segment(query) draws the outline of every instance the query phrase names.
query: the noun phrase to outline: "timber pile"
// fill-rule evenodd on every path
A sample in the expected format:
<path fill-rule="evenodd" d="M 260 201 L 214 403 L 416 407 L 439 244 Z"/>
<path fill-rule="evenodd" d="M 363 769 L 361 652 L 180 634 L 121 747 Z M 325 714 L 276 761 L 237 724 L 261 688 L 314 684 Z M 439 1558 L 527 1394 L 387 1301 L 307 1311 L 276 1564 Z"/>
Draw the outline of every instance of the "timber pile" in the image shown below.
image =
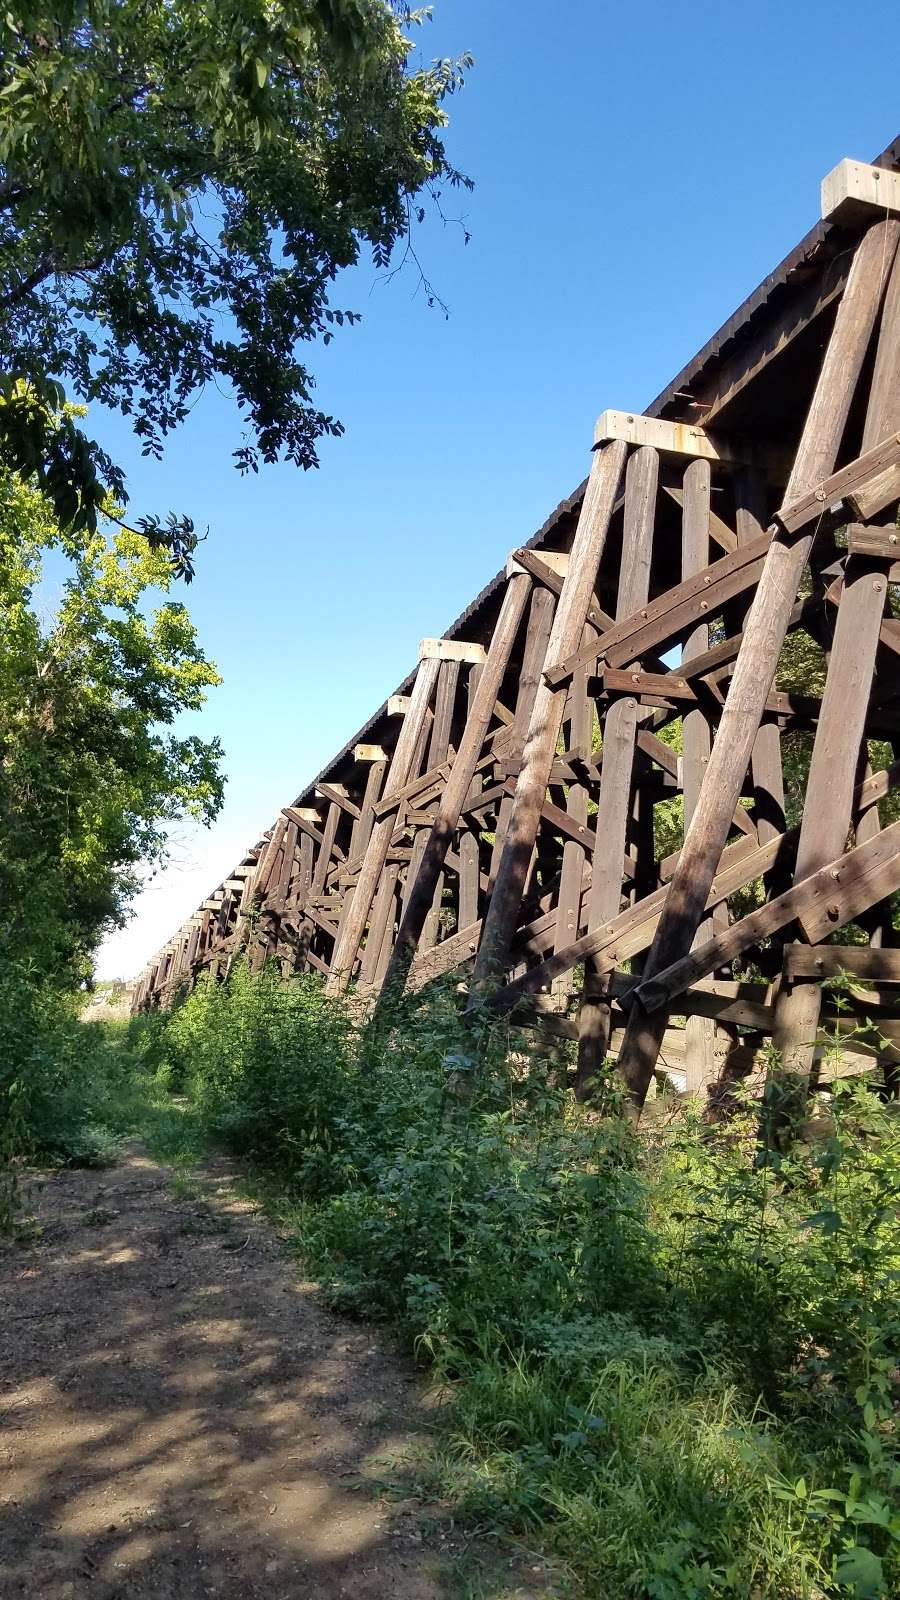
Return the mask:
<path fill-rule="evenodd" d="M 733 1078 L 773 1040 L 789 1087 L 803 1089 L 816 1062 L 825 980 L 842 970 L 876 987 L 853 991 L 849 1026 L 871 1026 L 869 1055 L 891 1064 L 900 1045 L 900 950 L 889 901 L 900 888 L 900 822 L 889 823 L 890 796 L 900 777 L 900 630 L 891 595 L 900 578 L 900 140 L 870 166 L 845 161 L 823 182 L 823 220 L 644 415 L 607 410 L 598 421 L 590 476 L 442 638 L 422 640 L 416 671 L 200 906 L 140 976 L 134 1008 L 164 1006 L 205 972 L 221 979 L 242 949 L 254 969 L 269 961 L 322 974 L 330 991 L 390 996 L 453 972 L 471 978 L 473 1001 L 578 1044 L 578 1084 L 583 1087 L 611 1050 L 639 1108 L 662 1060 L 691 1092 Z M 820 698 L 778 686 L 786 639 L 801 632 L 828 665 Z M 805 735 L 813 753 L 798 827 L 786 826 L 783 746 Z M 658 806 L 682 797 L 684 844 L 670 855 L 658 849 Z"/>

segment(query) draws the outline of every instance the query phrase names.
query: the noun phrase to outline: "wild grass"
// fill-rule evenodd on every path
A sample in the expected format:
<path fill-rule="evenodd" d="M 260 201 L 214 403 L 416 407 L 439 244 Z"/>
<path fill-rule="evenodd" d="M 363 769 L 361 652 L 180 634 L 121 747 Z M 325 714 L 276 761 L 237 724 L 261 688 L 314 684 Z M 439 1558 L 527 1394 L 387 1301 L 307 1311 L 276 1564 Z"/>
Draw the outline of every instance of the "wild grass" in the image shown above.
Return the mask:
<path fill-rule="evenodd" d="M 171 1016 L 132 1025 L 129 1047 L 144 1099 L 155 1105 L 159 1137 L 189 1155 L 200 1137 L 226 1143 L 246 1159 L 281 1226 L 336 1308 L 397 1328 L 443 1392 L 438 1450 L 420 1485 L 480 1526 L 540 1545 L 569 1573 L 573 1592 L 619 1600 L 820 1600 L 900 1594 L 898 1411 L 900 1142 L 894 1109 L 862 1088 L 838 1083 L 817 1143 L 758 1161 L 751 1115 L 715 1129 L 684 1111 L 637 1135 L 618 1118 L 581 1112 L 568 1096 L 560 1063 L 528 1052 L 523 1035 L 497 1026 L 463 1035 L 454 995 L 439 990 L 408 1005 L 389 1030 L 363 1029 L 311 979 L 281 980 L 236 969 L 225 989 L 200 988 Z"/>

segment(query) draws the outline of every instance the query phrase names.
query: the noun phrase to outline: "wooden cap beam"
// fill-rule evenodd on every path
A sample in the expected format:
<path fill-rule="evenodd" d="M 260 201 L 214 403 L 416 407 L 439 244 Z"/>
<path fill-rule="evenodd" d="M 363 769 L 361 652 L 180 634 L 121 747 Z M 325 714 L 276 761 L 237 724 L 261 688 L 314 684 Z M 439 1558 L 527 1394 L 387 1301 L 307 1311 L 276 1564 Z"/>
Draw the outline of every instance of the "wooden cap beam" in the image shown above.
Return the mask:
<path fill-rule="evenodd" d="M 764 444 L 752 444 L 745 439 L 732 441 L 724 436 L 711 434 L 694 422 L 673 422 L 636 413 L 610 409 L 601 414 L 595 426 L 594 447 L 619 439 L 632 446 L 641 447 L 647 446 L 666 453 L 728 465 L 758 465 L 776 483 L 786 481 L 791 461 L 786 451 Z"/>
<path fill-rule="evenodd" d="M 565 578 L 569 564 L 569 552 L 540 549 L 539 553 L 542 564 L 559 578 Z M 507 579 L 517 573 L 530 573 L 530 569 L 521 560 L 522 554 L 531 554 L 517 549 L 510 552 L 507 558 L 505 573 Z"/>
<path fill-rule="evenodd" d="M 873 212 L 880 214 L 900 213 L 900 174 L 849 159 L 844 159 L 826 175 L 821 184 L 821 214 L 823 219 L 840 224 L 851 225 L 875 220 Z"/>
<path fill-rule="evenodd" d="M 456 640 L 441 638 L 425 638 L 420 641 L 419 654 L 419 661 L 434 659 L 441 661 L 457 661 L 480 665 L 486 661 L 486 650 L 482 645 L 472 641 Z"/>

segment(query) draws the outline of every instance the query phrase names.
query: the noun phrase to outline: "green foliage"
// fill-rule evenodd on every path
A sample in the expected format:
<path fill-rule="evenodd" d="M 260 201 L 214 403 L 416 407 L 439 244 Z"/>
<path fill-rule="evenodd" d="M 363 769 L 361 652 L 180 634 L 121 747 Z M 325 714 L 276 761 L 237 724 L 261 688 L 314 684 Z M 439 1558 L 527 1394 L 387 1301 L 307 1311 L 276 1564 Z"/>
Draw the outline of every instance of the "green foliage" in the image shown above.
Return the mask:
<path fill-rule="evenodd" d="M 141 863 L 156 863 L 164 856 L 166 824 L 184 815 L 210 821 L 223 799 L 219 743 L 170 731 L 179 713 L 198 708 L 218 676 L 199 648 L 186 608 L 168 601 L 148 613 L 148 589 L 168 590 L 172 577 L 167 559 L 136 533 L 62 535 L 45 498 L 10 474 L 0 474 L 0 905 L 0 967 L 16 966 L 21 974 L 76 980 L 90 972 L 90 953 L 105 927 L 122 919 Z M 45 624 L 33 599 L 45 552 L 58 548 L 70 559 L 56 615 Z"/>
<path fill-rule="evenodd" d="M 121 1047 L 127 1024 L 82 1023 L 78 1016 L 79 998 L 8 964 L 0 968 L 0 1035 L 4 1042 L 4 1061 L 0 1076 L 0 1157 L 7 1158 L 0 1165 L 10 1203 L 0 1234 L 10 1231 L 16 1166 L 25 1157 L 56 1164 L 105 1165 L 114 1160 L 123 1134 L 133 1130 L 144 1096 L 131 1055 Z"/>
<path fill-rule="evenodd" d="M 135 532 L 62 532 L 44 495 L 12 474 L 0 471 L 0 1063 L 0 1231 L 10 1225 L 15 1195 L 15 1164 L 37 1144 L 50 1159 L 100 1159 L 115 1148 L 106 1102 L 119 1103 L 121 1062 L 115 1052 L 104 1055 L 103 1034 L 78 1024 L 73 1009 L 79 985 L 90 976 L 94 948 L 107 927 L 123 922 L 141 867 L 164 860 L 166 824 L 182 816 L 211 821 L 223 799 L 219 743 L 172 731 L 177 716 L 200 705 L 218 674 L 201 652 L 185 607 L 167 601 L 150 611 L 147 591 L 168 589 L 173 578 L 168 558 Z M 35 596 L 48 550 L 68 557 L 68 573 L 52 620 L 45 621 Z"/>
<path fill-rule="evenodd" d="M 456 999 L 439 988 L 408 1003 L 390 1031 L 357 1030 L 343 1005 L 325 999 L 317 980 L 251 976 L 238 967 L 224 990 L 200 988 L 168 1019 L 144 1023 L 159 1073 L 185 1087 L 206 1128 L 255 1160 L 271 1204 L 340 1309 L 391 1320 L 434 1368 L 448 1398 L 442 1410 L 442 1450 L 428 1485 L 489 1526 L 540 1538 L 563 1558 L 586 1593 L 641 1600 L 708 1596 L 777 1600 L 896 1594 L 900 1580 L 896 1414 L 897 1390 L 900 1153 L 894 1112 L 857 1087 L 837 1084 L 825 1140 L 758 1166 L 749 1118 L 716 1130 L 682 1117 L 641 1133 L 577 1109 L 515 1032 L 496 1025 L 475 1042 L 460 1030 Z"/>
<path fill-rule="evenodd" d="M 54 6 L 13 2 L 0 16 L 0 365 L 0 456 L 27 476 L 37 471 L 62 523 L 94 528 L 105 485 L 123 499 L 123 481 L 106 456 L 67 420 L 48 431 L 47 416 L 61 411 L 53 384 L 68 381 L 83 400 L 98 399 L 129 416 L 146 452 L 160 454 L 164 437 L 184 419 L 198 391 L 212 381 L 232 390 L 247 427 L 246 441 L 234 454 L 242 471 L 283 456 L 305 468 L 316 464 L 316 440 L 343 428 L 313 401 L 314 379 L 297 350 L 357 317 L 329 303 L 333 279 L 369 245 L 380 268 L 422 213 L 414 199 L 427 190 L 439 205 L 442 185 L 467 182 L 446 162 L 441 101 L 459 85 L 469 59 L 410 69 L 412 44 L 405 31 L 426 17 L 393 0 L 210 0 L 65 0 Z"/>

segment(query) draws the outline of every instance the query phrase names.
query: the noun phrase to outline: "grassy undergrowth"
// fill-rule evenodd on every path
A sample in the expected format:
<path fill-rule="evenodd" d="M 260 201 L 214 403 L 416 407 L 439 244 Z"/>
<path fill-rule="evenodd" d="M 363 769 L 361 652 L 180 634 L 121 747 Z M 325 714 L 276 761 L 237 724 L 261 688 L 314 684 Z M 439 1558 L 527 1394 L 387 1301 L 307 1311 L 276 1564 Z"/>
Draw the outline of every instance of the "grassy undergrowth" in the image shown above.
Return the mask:
<path fill-rule="evenodd" d="M 130 1028 L 131 1088 L 123 1091 L 120 1114 L 141 1123 L 160 1155 L 188 1156 L 202 1138 L 226 1144 L 248 1160 L 281 1224 L 341 1311 L 391 1322 L 444 1386 L 439 1448 L 427 1486 L 483 1527 L 542 1542 L 570 1573 L 574 1591 L 619 1600 L 689 1600 L 704 1596 L 787 1600 L 900 1595 L 898 1408 L 900 1139 L 894 1111 L 863 1091 L 840 1085 L 819 1141 L 758 1165 L 749 1118 L 715 1130 L 681 1112 L 657 1118 L 637 1136 L 617 1117 L 585 1116 L 564 1092 L 562 1064 L 528 1055 L 518 1037 L 497 1026 L 463 1049 L 454 997 L 441 991 L 412 1003 L 388 1036 L 362 1032 L 314 979 L 279 980 L 235 970 L 227 989 L 199 989 L 167 1019 L 150 1018 Z M 468 1097 L 451 1091 L 468 1078 Z"/>
<path fill-rule="evenodd" d="M 175 1102 L 157 1071 L 157 1037 L 149 1020 L 136 1028 L 127 1020 L 81 1020 L 78 997 L 5 971 L 0 977 L 0 1035 L 5 1047 L 0 1054 L 0 1238 L 15 1233 L 19 1169 L 30 1163 L 103 1167 L 115 1162 L 126 1138 L 139 1133 L 160 1158 L 177 1163 L 194 1157 L 204 1141 L 198 1115 L 187 1102 Z"/>

